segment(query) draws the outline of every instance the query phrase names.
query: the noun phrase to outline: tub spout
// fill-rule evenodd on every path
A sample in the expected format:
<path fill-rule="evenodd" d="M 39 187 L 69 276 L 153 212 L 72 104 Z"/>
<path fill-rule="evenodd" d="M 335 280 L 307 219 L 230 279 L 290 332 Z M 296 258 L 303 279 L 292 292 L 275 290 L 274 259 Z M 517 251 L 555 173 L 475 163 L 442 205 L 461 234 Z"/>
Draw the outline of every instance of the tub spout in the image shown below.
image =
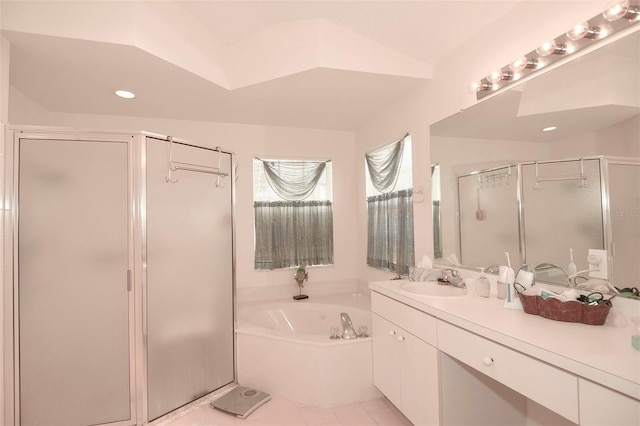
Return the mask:
<path fill-rule="evenodd" d="M 353 325 L 352 321 L 347 313 L 344 312 L 340 314 L 343 328 L 343 332 L 342 337 L 344 339 L 354 339 L 358 337 Z"/>

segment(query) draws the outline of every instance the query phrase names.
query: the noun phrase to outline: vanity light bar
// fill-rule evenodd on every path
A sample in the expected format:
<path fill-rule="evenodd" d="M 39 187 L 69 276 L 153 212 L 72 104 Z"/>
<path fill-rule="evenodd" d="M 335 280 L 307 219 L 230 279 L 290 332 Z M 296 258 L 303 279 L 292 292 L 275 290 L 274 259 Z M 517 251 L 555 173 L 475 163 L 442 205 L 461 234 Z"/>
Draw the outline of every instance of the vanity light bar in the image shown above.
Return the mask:
<path fill-rule="evenodd" d="M 640 23 L 640 0 L 633 0 L 639 4 L 633 4 L 628 0 L 614 2 L 601 13 L 587 21 L 576 24 L 566 33 L 546 42 L 535 50 L 517 59 L 510 64 L 499 69 L 471 85 L 471 90 L 476 93 L 477 101 L 497 90 L 514 82 L 570 55 L 610 35 L 636 25 Z"/>

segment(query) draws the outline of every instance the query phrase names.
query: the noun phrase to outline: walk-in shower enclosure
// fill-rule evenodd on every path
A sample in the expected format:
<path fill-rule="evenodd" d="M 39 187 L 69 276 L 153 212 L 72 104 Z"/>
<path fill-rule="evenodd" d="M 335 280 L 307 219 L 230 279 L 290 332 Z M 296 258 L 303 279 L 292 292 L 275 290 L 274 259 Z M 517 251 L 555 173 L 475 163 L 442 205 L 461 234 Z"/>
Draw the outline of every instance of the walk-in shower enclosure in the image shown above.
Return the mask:
<path fill-rule="evenodd" d="M 6 425 L 131 425 L 148 423 L 235 382 L 234 327 L 234 156 L 231 152 L 168 137 L 149 134 L 102 133 L 45 128 L 8 129 L 5 135 L 5 203 L 4 286 L 4 376 L 5 420 Z"/>

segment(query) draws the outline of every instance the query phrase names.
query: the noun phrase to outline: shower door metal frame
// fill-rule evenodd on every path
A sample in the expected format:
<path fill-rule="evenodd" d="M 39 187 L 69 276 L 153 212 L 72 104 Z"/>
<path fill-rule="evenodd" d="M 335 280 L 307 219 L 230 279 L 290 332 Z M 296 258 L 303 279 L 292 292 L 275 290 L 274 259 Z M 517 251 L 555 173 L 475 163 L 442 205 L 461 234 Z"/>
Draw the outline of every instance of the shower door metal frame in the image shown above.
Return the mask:
<path fill-rule="evenodd" d="M 524 186 L 523 166 L 529 166 L 537 164 L 547 164 L 566 163 L 586 161 L 598 161 L 598 166 L 599 178 L 597 182 L 600 186 L 601 228 L 603 241 L 603 245 L 602 249 L 608 250 L 611 244 L 612 239 L 611 234 L 611 226 L 609 216 L 608 177 L 606 174 L 607 170 L 605 165 L 607 156 L 586 156 L 581 157 L 553 160 L 544 160 L 535 162 L 529 161 L 518 163 L 518 169 L 517 198 L 519 217 L 520 252 L 523 263 L 527 265 L 526 248 L 525 217 Z M 609 253 L 607 262 L 611 271 L 610 266 L 611 253 Z"/>
<path fill-rule="evenodd" d="M 20 381 L 19 288 L 18 249 L 19 203 L 20 140 L 24 139 L 39 140 L 56 140 L 79 141 L 127 144 L 127 191 L 128 195 L 127 206 L 128 215 L 127 226 L 128 266 L 135 277 L 136 267 L 134 248 L 135 213 L 133 199 L 134 138 L 131 134 L 117 133 L 96 133 L 32 126 L 7 128 L 5 172 L 5 233 L 10 238 L 5 238 L 4 257 L 10 259 L 3 275 L 4 289 L 4 318 L 9 320 L 10 324 L 4 324 L 4 342 L 12 342 L 4 347 L 5 395 L 5 424 L 20 425 Z M 111 426 L 128 426 L 137 424 L 136 391 L 137 387 L 136 380 L 135 343 L 136 338 L 135 327 L 135 302 L 134 291 L 128 291 L 128 306 L 129 324 L 128 328 L 129 362 L 129 401 L 130 419 L 116 422 L 106 423 Z M 131 284 L 135 289 L 135 280 Z M 11 214 L 6 214 L 7 209 Z"/>
<path fill-rule="evenodd" d="M 613 279 L 613 271 L 615 267 L 615 256 L 616 252 L 615 243 L 613 232 L 613 223 L 611 207 L 610 192 L 610 165 L 640 166 L 640 160 L 635 158 L 615 156 L 599 156 L 600 162 L 602 202 L 604 238 L 604 249 L 607 250 L 607 256 L 609 281 Z"/>
<path fill-rule="evenodd" d="M 147 297 L 148 286 L 146 269 L 147 261 L 147 239 L 146 200 L 147 185 L 146 181 L 147 169 L 147 138 L 155 139 L 160 141 L 169 142 L 169 137 L 147 132 L 143 132 L 135 137 L 135 161 L 139 166 L 135 168 L 134 179 L 134 216 L 136 220 L 134 247 L 136 254 L 136 266 L 135 281 L 141 284 L 135 288 L 138 311 L 136 313 L 136 329 L 140 331 L 140 336 L 136 342 L 137 381 L 138 385 L 137 395 L 138 399 L 137 416 L 140 424 L 148 424 L 148 394 L 147 390 L 148 378 L 147 364 L 148 336 L 147 316 L 148 312 Z M 233 382 L 198 398 L 176 409 L 185 410 L 200 404 L 216 395 L 226 391 L 237 385 L 237 342 L 235 327 L 237 319 L 236 298 L 236 232 L 235 228 L 236 220 L 236 182 L 235 153 L 222 149 L 218 152 L 230 155 L 231 170 L 226 178 L 231 186 L 231 191 L 232 265 L 232 307 L 233 317 L 232 321 L 233 333 Z M 209 151 L 217 151 L 214 148 L 198 145 L 186 140 L 174 137 L 171 142 Z M 153 420 L 154 423 L 162 422 L 173 416 L 175 410 Z M 167 170 L 169 170 L 169 161 L 167 157 Z"/>

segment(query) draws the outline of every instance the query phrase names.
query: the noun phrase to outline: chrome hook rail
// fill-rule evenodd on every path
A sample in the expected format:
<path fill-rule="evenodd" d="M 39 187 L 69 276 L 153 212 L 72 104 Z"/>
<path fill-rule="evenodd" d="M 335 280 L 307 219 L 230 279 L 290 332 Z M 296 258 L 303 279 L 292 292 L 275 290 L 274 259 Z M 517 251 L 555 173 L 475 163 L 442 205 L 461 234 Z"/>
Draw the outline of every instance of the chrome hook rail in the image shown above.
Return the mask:
<path fill-rule="evenodd" d="M 221 178 L 229 176 L 229 173 L 223 172 L 221 170 L 222 152 L 221 147 L 216 147 L 215 151 L 218 153 L 218 163 L 217 167 L 198 164 L 185 162 L 175 161 L 172 159 L 174 142 L 173 137 L 169 136 L 168 138 L 169 146 L 169 153 L 168 157 L 169 169 L 168 173 L 165 177 L 165 181 L 169 183 L 176 183 L 180 180 L 172 176 L 173 172 L 180 170 L 212 174 L 216 175 L 216 187 L 224 187 L 225 183 L 221 183 Z"/>

